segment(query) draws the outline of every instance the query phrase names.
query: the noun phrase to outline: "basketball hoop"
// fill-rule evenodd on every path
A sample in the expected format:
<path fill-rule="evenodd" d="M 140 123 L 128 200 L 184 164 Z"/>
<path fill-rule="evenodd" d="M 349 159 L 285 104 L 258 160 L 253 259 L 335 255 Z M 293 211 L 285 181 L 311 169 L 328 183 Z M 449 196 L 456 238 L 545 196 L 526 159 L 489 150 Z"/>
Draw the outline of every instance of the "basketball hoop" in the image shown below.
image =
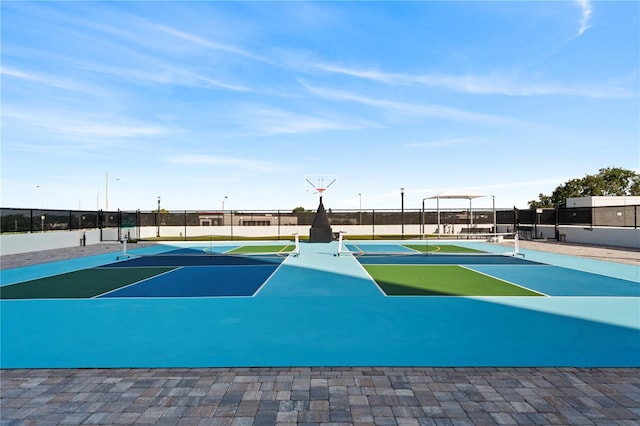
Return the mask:
<path fill-rule="evenodd" d="M 321 197 L 325 191 L 332 185 L 337 181 L 337 177 L 333 175 L 305 175 L 305 181 L 307 185 L 312 187 L 314 194 L 318 193 Z M 325 185 L 325 182 L 329 182 L 329 183 Z"/>

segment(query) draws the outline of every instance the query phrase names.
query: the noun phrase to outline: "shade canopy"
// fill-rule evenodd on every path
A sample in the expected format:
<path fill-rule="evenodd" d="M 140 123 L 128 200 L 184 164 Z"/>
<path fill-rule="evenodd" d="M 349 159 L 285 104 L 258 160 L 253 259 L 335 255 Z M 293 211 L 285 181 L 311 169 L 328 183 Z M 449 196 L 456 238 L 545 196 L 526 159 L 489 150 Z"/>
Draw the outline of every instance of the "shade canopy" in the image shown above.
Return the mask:
<path fill-rule="evenodd" d="M 464 199 L 469 200 L 469 219 L 470 217 L 469 226 L 469 231 L 473 226 L 473 220 L 472 199 L 486 197 L 490 195 L 471 190 L 450 190 L 435 195 L 425 199 L 436 199 L 438 204 L 437 205 L 437 215 L 438 225 L 437 232 L 440 233 L 440 208 L 439 203 L 440 199 Z M 495 218 L 495 211 L 494 216 Z"/>
<path fill-rule="evenodd" d="M 435 195 L 427 198 L 430 199 L 466 199 L 470 200 L 476 198 L 486 197 L 490 195 L 470 190 L 450 190 Z"/>

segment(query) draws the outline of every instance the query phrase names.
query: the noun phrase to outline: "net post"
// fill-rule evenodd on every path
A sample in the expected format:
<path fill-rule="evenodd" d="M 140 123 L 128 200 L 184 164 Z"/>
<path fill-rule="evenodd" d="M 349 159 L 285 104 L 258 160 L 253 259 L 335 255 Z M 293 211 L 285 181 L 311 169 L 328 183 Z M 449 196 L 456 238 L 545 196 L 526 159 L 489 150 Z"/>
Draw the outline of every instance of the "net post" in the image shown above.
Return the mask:
<path fill-rule="evenodd" d="M 294 237 L 295 245 L 293 253 L 294 256 L 297 257 L 299 256 L 300 252 L 299 234 L 297 233 L 293 233 Z"/>
<path fill-rule="evenodd" d="M 129 258 L 129 256 L 127 253 L 127 246 L 128 236 L 126 235 L 125 234 L 122 240 L 123 246 L 123 250 L 122 254 L 116 257 L 116 260 Z"/>
<path fill-rule="evenodd" d="M 339 231 L 338 243 L 338 247 L 337 256 L 339 256 L 344 253 L 352 253 L 347 249 L 345 248 L 343 234 L 347 233 L 345 232 L 347 231 Z"/>

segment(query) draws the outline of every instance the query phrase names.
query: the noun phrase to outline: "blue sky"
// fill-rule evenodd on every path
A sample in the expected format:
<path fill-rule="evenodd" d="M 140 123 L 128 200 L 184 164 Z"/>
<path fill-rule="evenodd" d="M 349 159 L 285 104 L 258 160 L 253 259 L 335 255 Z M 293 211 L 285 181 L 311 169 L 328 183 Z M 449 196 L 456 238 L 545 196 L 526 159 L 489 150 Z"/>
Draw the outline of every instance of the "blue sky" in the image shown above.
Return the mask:
<path fill-rule="evenodd" d="M 304 182 L 305 175 L 334 175 L 339 179 L 324 194 L 326 208 L 400 208 L 400 187 L 405 188 L 405 208 L 420 208 L 422 199 L 450 189 L 467 189 L 495 196 L 497 207 L 527 207 L 527 202 L 567 181 L 612 166 L 639 171 L 640 3 L 628 1 L 486 2 L 25 2 L 2 1 L 2 180 L 0 204 L 4 207 L 96 209 L 155 209 L 160 195 L 163 208 L 197 210 L 226 209 L 292 209 L 297 206 L 317 207 L 317 197 Z M 474 202 L 478 207 L 491 206 L 491 196 Z"/>

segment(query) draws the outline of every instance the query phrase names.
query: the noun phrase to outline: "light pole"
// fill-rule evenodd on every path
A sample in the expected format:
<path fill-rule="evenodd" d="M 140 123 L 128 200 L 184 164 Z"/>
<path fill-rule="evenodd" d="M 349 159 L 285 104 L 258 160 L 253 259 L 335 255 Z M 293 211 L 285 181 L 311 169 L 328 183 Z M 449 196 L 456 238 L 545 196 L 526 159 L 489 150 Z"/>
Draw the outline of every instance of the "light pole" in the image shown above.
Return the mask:
<path fill-rule="evenodd" d="M 425 200 L 429 198 L 423 198 L 422 201 L 421 228 L 421 235 L 420 239 L 422 239 L 422 234 L 426 234 L 425 221 Z M 427 238 L 426 235 L 425 235 L 425 239 Z"/>
<path fill-rule="evenodd" d="M 404 239 L 404 187 L 402 187 L 401 189 L 400 187 L 401 195 L 401 234 L 402 234 L 401 238 Z"/>
<path fill-rule="evenodd" d="M 225 214 L 224 212 L 225 204 L 225 200 L 228 199 L 228 195 L 227 197 L 226 194 L 222 200 L 222 213 L 221 226 L 224 226 L 224 222 L 225 222 L 224 218 Z"/>
<path fill-rule="evenodd" d="M 359 193 L 359 225 L 362 225 L 362 195 L 363 194 Z"/>
<path fill-rule="evenodd" d="M 494 239 L 498 238 L 494 235 L 497 234 L 497 223 L 496 212 L 495 199 L 495 195 L 491 195 L 492 199 L 493 219 L 493 225 Z"/>
<path fill-rule="evenodd" d="M 109 175 L 107 170 L 105 178 L 105 211 L 109 211 Z M 114 181 L 119 181 L 120 179 L 115 177 Z"/>
<path fill-rule="evenodd" d="M 41 216 L 40 215 L 41 223 L 41 232 L 45 233 L 45 227 L 44 229 L 45 223 L 45 218 L 44 211 L 42 210 L 44 206 L 43 205 L 42 200 L 41 202 L 42 195 L 40 191 L 40 185 L 37 185 L 36 188 L 39 200 L 39 204 L 41 204 L 41 208 L 40 212 Z"/>
<path fill-rule="evenodd" d="M 159 195 L 157 198 L 157 215 L 156 219 L 157 227 L 157 237 L 160 237 L 160 208 L 161 198 Z"/>

